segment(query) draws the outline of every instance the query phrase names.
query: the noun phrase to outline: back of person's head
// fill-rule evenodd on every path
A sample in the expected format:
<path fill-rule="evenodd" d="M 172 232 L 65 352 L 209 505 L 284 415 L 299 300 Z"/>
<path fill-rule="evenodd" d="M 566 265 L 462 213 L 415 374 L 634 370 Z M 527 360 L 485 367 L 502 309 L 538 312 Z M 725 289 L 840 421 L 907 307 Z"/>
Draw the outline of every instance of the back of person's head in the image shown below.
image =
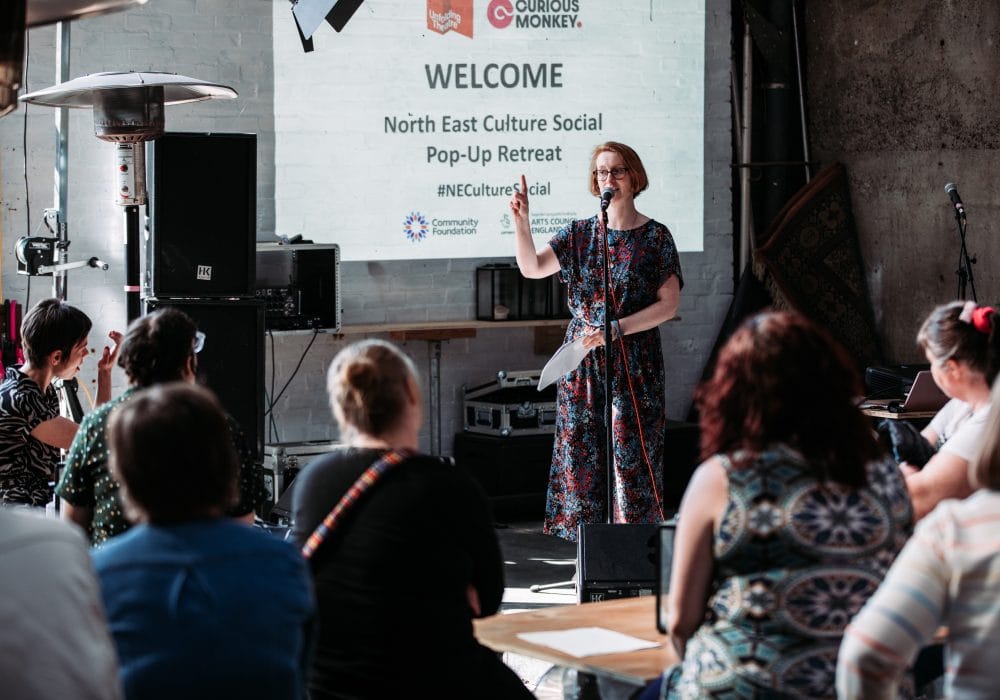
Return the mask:
<path fill-rule="evenodd" d="M 917 343 L 936 360 L 942 363 L 952 360 L 964 363 L 973 370 L 983 374 L 988 384 L 992 384 L 1000 369 L 1000 335 L 997 331 L 998 320 L 994 307 L 979 305 L 972 301 L 956 301 L 936 307 L 924 321 L 917 335 Z"/>
<path fill-rule="evenodd" d="M 595 171 L 597 157 L 604 152 L 612 152 L 621 156 L 630 177 L 633 189 L 633 197 L 637 197 L 640 193 L 648 188 L 649 183 L 648 176 L 640 158 L 636 151 L 624 143 L 609 141 L 598 145 L 593 149 L 590 162 L 589 189 L 594 196 L 600 196 L 604 183 L 597 181 Z"/>
<path fill-rule="evenodd" d="M 993 387 L 991 395 L 991 405 L 985 426 L 982 433 L 983 439 L 977 456 L 974 461 L 970 463 L 969 471 L 970 483 L 977 488 L 985 488 L 1000 491 L 1000 381 L 995 381 Z"/>
<path fill-rule="evenodd" d="M 21 327 L 22 346 L 27 360 L 34 367 L 45 367 L 49 357 L 54 351 L 61 351 L 64 359 L 70 355 L 74 346 L 86 339 L 93 325 L 88 316 L 78 309 L 56 298 L 48 298 L 40 301 L 24 316 Z"/>
<path fill-rule="evenodd" d="M 374 436 L 383 435 L 397 426 L 412 398 L 409 382 L 416 387 L 416 372 L 411 360 L 394 345 L 380 340 L 366 340 L 349 345 L 336 355 L 327 372 L 327 386 L 331 408 L 343 432 L 351 432 Z"/>
<path fill-rule="evenodd" d="M 784 443 L 800 451 L 819 478 L 858 487 L 866 483 L 865 464 L 881 454 L 869 422 L 855 404 L 863 392 L 860 378 L 845 350 L 829 333 L 802 315 L 792 312 L 768 312 L 752 317 L 733 334 L 720 352 L 711 378 L 698 388 L 695 398 L 700 414 L 702 457 L 744 449 L 751 455 L 761 452 L 773 443 Z"/>
<path fill-rule="evenodd" d="M 186 383 L 174 382 L 141 390 L 114 410 L 108 425 L 111 473 L 122 484 L 124 502 L 131 518 L 157 523 L 180 522 L 221 515 L 235 500 L 238 460 L 223 410 L 214 395 L 207 389 Z"/>
<path fill-rule="evenodd" d="M 188 315 L 176 308 L 167 307 L 138 318 L 128 328 L 118 358 L 118 363 L 125 371 L 133 384 L 141 388 L 161 383 L 177 381 L 182 378 L 188 360 L 192 355 L 197 328 L 194 322 Z"/>

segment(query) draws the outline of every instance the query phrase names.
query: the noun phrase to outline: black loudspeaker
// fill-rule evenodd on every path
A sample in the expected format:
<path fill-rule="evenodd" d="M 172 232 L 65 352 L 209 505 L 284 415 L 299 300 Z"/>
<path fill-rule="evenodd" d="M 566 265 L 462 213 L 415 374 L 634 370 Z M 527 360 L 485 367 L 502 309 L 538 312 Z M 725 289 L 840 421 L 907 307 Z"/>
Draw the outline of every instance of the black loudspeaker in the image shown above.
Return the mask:
<path fill-rule="evenodd" d="M 198 380 L 214 392 L 227 412 L 240 424 L 246 436 L 248 445 L 258 460 L 262 460 L 264 437 L 264 309 L 262 303 L 255 300 L 191 300 L 146 298 L 146 313 L 160 308 L 175 307 L 189 315 L 206 337 L 203 349 L 198 355 Z"/>
<path fill-rule="evenodd" d="M 665 517 L 670 518 L 678 510 L 683 494 L 694 471 L 699 464 L 699 451 L 700 431 L 697 424 L 667 420 L 666 424 L 664 444 L 664 462 L 662 492 Z"/>
<path fill-rule="evenodd" d="M 495 516 L 499 519 L 515 520 L 541 518 L 544 512 L 554 437 L 550 434 L 503 437 L 463 432 L 455 434 L 454 453 L 457 466 L 469 472 L 480 484 L 490 499 Z"/>
<path fill-rule="evenodd" d="M 651 595 L 655 593 L 658 581 L 658 550 L 660 533 L 658 524 L 582 524 L 579 529 L 577 565 L 579 602 L 592 602 L 611 599 Z"/>
<path fill-rule="evenodd" d="M 257 138 L 255 134 L 166 133 L 148 144 L 147 169 L 150 216 L 143 295 L 160 298 L 181 297 L 240 297 L 253 295 L 255 274 Z"/>

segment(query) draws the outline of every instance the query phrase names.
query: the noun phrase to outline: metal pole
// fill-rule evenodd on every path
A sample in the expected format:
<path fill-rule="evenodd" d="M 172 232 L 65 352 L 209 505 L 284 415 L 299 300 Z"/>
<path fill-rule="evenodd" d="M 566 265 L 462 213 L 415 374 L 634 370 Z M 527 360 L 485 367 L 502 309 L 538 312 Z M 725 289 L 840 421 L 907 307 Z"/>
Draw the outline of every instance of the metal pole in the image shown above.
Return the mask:
<path fill-rule="evenodd" d="M 140 257 L 142 239 L 140 225 L 140 212 L 139 207 L 146 204 L 145 171 L 145 142 L 136 143 L 119 143 L 116 150 L 117 172 L 119 178 L 118 193 L 118 204 L 123 206 L 125 215 L 124 244 L 125 272 L 124 289 L 126 295 L 127 322 L 130 323 L 141 315 Z"/>
<path fill-rule="evenodd" d="M 428 343 L 429 361 L 429 408 L 430 430 L 430 453 L 434 455 L 441 455 L 441 412 L 440 383 L 441 379 L 440 372 L 442 348 L 441 340 L 435 340 Z"/>
<path fill-rule="evenodd" d="M 740 157 L 743 165 L 750 163 L 752 153 L 751 144 L 752 98 L 752 83 L 753 61 L 752 40 L 748 18 L 744 17 L 743 56 L 741 142 L 741 150 Z M 752 231 L 751 185 L 749 168 L 743 166 L 740 173 L 740 271 L 745 270 L 754 246 Z"/>
<path fill-rule="evenodd" d="M 56 212 L 55 226 L 53 232 L 58 240 L 56 248 L 55 264 L 67 263 L 67 253 L 68 233 L 67 228 L 68 190 L 68 138 L 69 123 L 68 108 L 62 107 L 55 110 L 55 132 L 56 142 L 54 172 L 54 197 Z M 56 84 L 68 81 L 70 68 L 70 24 L 67 20 L 58 23 L 56 30 Z M 67 299 L 67 271 L 61 270 L 53 273 L 53 297 L 63 300 Z"/>
<path fill-rule="evenodd" d="M 806 183 L 810 182 L 811 178 L 810 164 L 810 154 L 809 150 L 806 111 L 804 100 L 804 86 L 802 72 L 801 50 L 799 40 L 799 33 L 797 17 L 797 0 L 792 0 L 792 14 L 794 45 L 799 98 L 799 103 L 805 176 Z"/>

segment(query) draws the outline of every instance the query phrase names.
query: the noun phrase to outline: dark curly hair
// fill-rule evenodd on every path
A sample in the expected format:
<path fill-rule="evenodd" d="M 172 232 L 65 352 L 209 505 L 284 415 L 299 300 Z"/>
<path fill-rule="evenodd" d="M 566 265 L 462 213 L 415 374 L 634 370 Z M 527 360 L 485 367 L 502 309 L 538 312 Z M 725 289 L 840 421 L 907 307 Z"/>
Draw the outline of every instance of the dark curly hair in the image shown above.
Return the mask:
<path fill-rule="evenodd" d="M 192 355 L 195 336 L 197 328 L 194 322 L 188 315 L 176 308 L 166 307 L 135 320 L 128 328 L 118 358 L 118 364 L 125 370 L 133 385 L 141 388 L 181 379 L 188 359 Z"/>
<path fill-rule="evenodd" d="M 700 414 L 702 458 L 743 449 L 751 457 L 775 443 L 784 443 L 799 451 L 820 479 L 861 488 L 866 482 L 865 464 L 882 455 L 871 426 L 855 403 L 863 394 L 860 378 L 847 352 L 823 328 L 794 312 L 767 312 L 749 319 L 733 334 L 720 352 L 712 377 L 698 388 L 695 398 Z"/>

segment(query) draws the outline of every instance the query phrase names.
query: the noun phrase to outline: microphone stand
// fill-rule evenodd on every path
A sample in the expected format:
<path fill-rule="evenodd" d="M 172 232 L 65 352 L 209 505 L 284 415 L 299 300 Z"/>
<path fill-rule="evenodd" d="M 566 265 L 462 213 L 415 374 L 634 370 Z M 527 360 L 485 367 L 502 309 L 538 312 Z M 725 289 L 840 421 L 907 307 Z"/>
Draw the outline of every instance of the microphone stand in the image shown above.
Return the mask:
<path fill-rule="evenodd" d="M 608 234 L 608 217 L 607 208 L 610 202 L 602 199 L 601 206 L 601 219 L 603 231 L 603 278 L 605 303 L 604 326 L 605 369 L 604 374 L 605 391 L 604 396 L 606 477 L 606 523 L 614 524 L 613 503 L 614 489 L 613 485 L 614 461 L 612 427 L 612 370 L 614 350 L 612 335 L 612 325 L 615 311 L 612 304 L 610 277 L 610 256 Z"/>
<path fill-rule="evenodd" d="M 962 211 L 956 210 L 955 215 L 958 232 L 960 240 L 960 256 L 959 267 L 956 273 L 959 277 L 958 298 L 962 299 L 966 299 L 967 285 L 971 287 L 973 301 L 978 303 L 978 299 L 973 277 L 972 265 L 976 262 L 974 259 L 970 260 L 966 244 L 966 221 Z"/>

